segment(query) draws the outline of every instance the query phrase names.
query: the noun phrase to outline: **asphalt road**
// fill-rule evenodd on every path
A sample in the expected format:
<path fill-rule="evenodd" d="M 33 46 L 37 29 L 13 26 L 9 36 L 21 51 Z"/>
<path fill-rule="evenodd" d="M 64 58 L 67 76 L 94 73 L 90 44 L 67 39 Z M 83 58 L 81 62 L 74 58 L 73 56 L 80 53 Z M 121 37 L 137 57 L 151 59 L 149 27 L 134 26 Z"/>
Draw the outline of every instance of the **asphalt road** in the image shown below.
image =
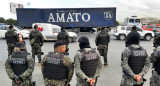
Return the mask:
<path fill-rule="evenodd" d="M 116 40 L 116 38 L 111 35 L 111 39 L 108 50 L 108 63 L 109 63 L 108 67 L 103 67 L 101 74 L 101 75 L 98 79 L 97 86 L 120 86 L 121 79 L 122 77 L 121 60 L 121 54 L 122 52 L 125 47 L 124 41 Z M 5 69 L 4 64 L 7 58 L 8 53 L 7 50 L 7 46 L 4 39 L 0 39 L 0 60 L 2 60 L 0 63 L 0 86 L 11 86 L 11 81 L 8 77 L 5 71 Z M 38 64 L 36 62 L 35 67 L 33 74 L 33 80 L 36 81 L 37 85 L 35 86 L 44 86 L 44 82 L 42 76 L 40 66 L 36 65 Z M 143 41 L 143 39 L 140 43 L 140 45 L 146 49 L 148 53 L 149 57 L 153 50 L 153 40 L 149 41 Z M 74 59 L 74 55 L 75 55 L 79 48 L 79 46 L 78 42 L 72 42 L 74 43 L 70 43 L 69 48 L 70 48 L 69 53 L 70 51 L 70 55 L 69 55 L 72 60 Z M 78 34 L 78 38 L 81 36 L 86 36 L 89 38 L 91 45 L 91 47 L 96 48 L 94 40 L 95 40 L 96 34 L 84 33 L 80 33 Z M 42 49 L 45 55 L 46 54 L 48 53 L 46 52 L 53 51 L 53 46 L 55 42 L 45 42 L 43 47 L 42 48 Z M 151 68 L 148 73 L 145 76 L 145 77 L 147 80 L 147 81 L 144 86 L 149 86 L 149 79 L 151 75 Z M 75 86 L 76 84 L 76 78 L 75 73 L 71 82 L 71 86 Z M 27 44 L 27 51 L 31 53 L 31 47 L 30 47 L 28 39 L 25 39 L 25 40 Z M 102 59 L 101 59 L 102 61 L 104 60 Z"/>

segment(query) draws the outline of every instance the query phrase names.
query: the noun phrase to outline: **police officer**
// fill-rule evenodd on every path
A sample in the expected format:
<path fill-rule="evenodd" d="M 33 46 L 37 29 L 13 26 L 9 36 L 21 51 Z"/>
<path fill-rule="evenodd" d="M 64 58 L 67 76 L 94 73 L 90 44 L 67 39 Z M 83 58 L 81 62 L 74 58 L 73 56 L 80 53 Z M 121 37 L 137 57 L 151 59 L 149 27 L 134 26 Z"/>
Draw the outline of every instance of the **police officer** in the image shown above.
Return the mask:
<path fill-rule="evenodd" d="M 74 58 L 75 68 L 75 70 L 77 78 L 77 82 L 76 86 L 95 86 L 96 84 L 97 79 L 100 75 L 102 67 L 102 63 L 101 62 L 100 57 L 96 51 L 96 50 L 90 47 L 90 44 L 88 38 L 84 36 L 83 36 L 79 38 L 78 41 L 80 43 L 79 45 L 80 49 L 76 54 Z"/>
<path fill-rule="evenodd" d="M 34 30 L 30 32 L 29 36 L 30 44 L 32 48 L 32 56 L 35 61 L 35 55 L 37 55 L 38 59 L 38 64 L 41 65 L 41 57 L 42 53 L 41 48 L 43 46 L 44 38 L 40 31 L 38 31 L 38 27 L 36 24 L 34 27 Z"/>
<path fill-rule="evenodd" d="M 71 81 L 73 75 L 74 69 L 72 61 L 69 57 L 67 57 L 69 56 L 64 54 L 66 49 L 66 47 L 62 41 L 57 41 L 54 45 L 54 52 L 50 52 L 46 55 L 42 61 L 42 63 L 41 67 L 44 80 L 45 84 L 45 86 L 69 86 L 69 82 Z"/>
<path fill-rule="evenodd" d="M 19 42 L 18 44 L 17 42 L 16 48 L 15 46 L 14 52 L 7 60 L 5 65 L 6 71 L 9 77 L 12 81 L 12 86 L 32 86 L 32 80 L 31 82 L 32 77 L 32 73 L 34 69 L 34 61 L 30 54 L 26 51 L 26 47 L 25 42 Z"/>
<path fill-rule="evenodd" d="M 154 47 L 153 45 L 153 47 L 158 48 L 156 47 L 160 45 L 156 45 L 160 43 L 160 34 L 159 34 L 155 36 L 153 42 Z"/>
<path fill-rule="evenodd" d="M 130 46 L 131 44 L 131 42 L 129 41 L 133 40 L 129 38 L 133 35 L 131 34 L 137 34 L 138 36 L 139 42 L 140 40 L 140 35 L 137 31 L 137 27 L 134 25 L 132 28 L 131 32 L 128 34 L 125 40 L 126 47 Z"/>
<path fill-rule="evenodd" d="M 150 65 L 149 58 L 147 55 L 146 49 L 145 51 L 139 44 L 139 34 L 137 33 L 133 33 L 135 34 L 130 34 L 130 46 L 126 47 L 122 53 L 121 64 L 123 73 L 122 77 L 121 86 L 143 86 L 143 84 L 145 80 L 143 77 L 147 72 L 149 68 Z"/>
<path fill-rule="evenodd" d="M 68 54 L 69 50 L 69 46 L 68 48 L 69 42 L 69 40 L 70 38 L 68 34 L 64 28 L 61 28 L 61 32 L 58 33 L 57 40 L 59 41 L 63 41 L 66 46 L 66 53 L 68 56 L 69 52 Z"/>
<path fill-rule="evenodd" d="M 100 34 L 99 32 L 98 35 L 96 37 L 95 42 L 98 47 L 97 48 L 100 54 L 100 55 L 104 57 L 104 66 L 107 66 L 108 64 L 107 59 L 108 45 L 110 41 L 110 37 L 108 33 L 109 32 L 105 30 L 105 27 L 102 27 L 101 30 Z"/>
<path fill-rule="evenodd" d="M 154 68 L 152 72 L 152 75 L 150 79 L 150 86 L 160 86 L 160 39 L 158 39 L 160 38 L 156 39 L 155 46 L 156 44 L 156 48 L 155 50 L 152 54 L 151 53 L 150 60 L 153 65 L 152 69 L 153 68 Z"/>
<path fill-rule="evenodd" d="M 13 26 L 11 25 L 10 24 L 9 29 L 5 34 L 6 41 L 8 46 L 8 56 L 11 55 L 15 46 L 18 41 L 19 38 L 17 34 L 14 30 Z"/>

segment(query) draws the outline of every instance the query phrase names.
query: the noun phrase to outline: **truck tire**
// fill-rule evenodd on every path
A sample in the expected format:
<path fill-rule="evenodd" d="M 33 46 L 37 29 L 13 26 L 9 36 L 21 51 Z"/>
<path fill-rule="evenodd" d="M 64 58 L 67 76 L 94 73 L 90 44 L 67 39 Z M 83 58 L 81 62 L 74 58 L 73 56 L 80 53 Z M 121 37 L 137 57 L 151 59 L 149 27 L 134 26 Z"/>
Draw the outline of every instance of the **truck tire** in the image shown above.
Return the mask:
<path fill-rule="evenodd" d="M 125 40 L 126 36 L 127 35 L 121 34 L 118 36 L 118 39 L 123 40 Z"/>
<path fill-rule="evenodd" d="M 149 41 L 153 38 L 152 37 L 150 34 L 146 34 L 148 35 L 145 35 L 144 39 L 147 41 Z"/>

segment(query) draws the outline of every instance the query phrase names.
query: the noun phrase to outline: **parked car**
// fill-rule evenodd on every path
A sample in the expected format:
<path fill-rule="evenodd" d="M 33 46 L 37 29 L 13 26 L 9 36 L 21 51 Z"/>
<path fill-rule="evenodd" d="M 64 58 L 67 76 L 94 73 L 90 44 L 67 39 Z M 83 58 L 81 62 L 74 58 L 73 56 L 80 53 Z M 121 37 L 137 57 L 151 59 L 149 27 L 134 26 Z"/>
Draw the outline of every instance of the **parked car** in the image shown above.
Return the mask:
<path fill-rule="evenodd" d="M 117 39 L 124 40 L 128 34 L 129 33 L 131 32 L 132 26 L 118 26 L 114 29 L 113 34 Z M 143 39 L 149 41 L 154 37 L 154 33 L 151 31 L 143 30 L 142 28 L 138 28 L 137 26 L 137 31 L 140 35 L 142 40 Z"/>
<path fill-rule="evenodd" d="M 152 30 L 154 32 L 155 36 L 159 34 L 160 32 L 160 27 L 157 27 Z"/>
<path fill-rule="evenodd" d="M 27 30 L 24 30 L 21 28 L 17 26 L 15 26 L 13 27 L 15 31 L 17 34 L 21 33 L 23 38 L 29 38 L 29 33 L 31 33 Z M 0 38 L 5 38 L 5 34 L 7 31 L 8 29 L 9 31 L 9 25 L 1 25 L 0 28 Z"/>
<path fill-rule="evenodd" d="M 41 31 L 43 36 L 44 36 L 44 40 L 57 40 L 57 36 L 60 31 L 61 33 L 61 27 L 60 26 L 47 23 L 33 23 L 32 26 L 33 29 L 34 25 L 38 25 L 38 30 Z M 77 40 L 77 34 L 74 32 L 68 32 L 67 30 L 67 34 L 68 33 L 70 37 L 69 41 L 72 42 Z"/>
<path fill-rule="evenodd" d="M 144 30 L 153 31 L 154 27 L 151 25 L 143 25 L 142 28 Z"/>

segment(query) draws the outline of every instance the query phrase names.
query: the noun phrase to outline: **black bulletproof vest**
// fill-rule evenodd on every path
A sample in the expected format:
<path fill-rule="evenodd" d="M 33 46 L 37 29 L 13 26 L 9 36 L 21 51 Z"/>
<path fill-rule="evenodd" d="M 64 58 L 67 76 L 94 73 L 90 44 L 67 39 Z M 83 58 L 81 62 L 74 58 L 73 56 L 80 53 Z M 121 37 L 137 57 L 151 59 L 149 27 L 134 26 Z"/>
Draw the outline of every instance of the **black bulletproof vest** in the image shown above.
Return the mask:
<path fill-rule="evenodd" d="M 155 68 L 155 70 L 160 76 L 160 59 L 159 57 L 155 63 L 154 62 L 153 68 Z"/>
<path fill-rule="evenodd" d="M 81 69 L 85 74 L 86 75 L 89 77 L 95 76 L 93 75 L 95 74 L 98 64 L 98 59 L 99 59 L 98 55 L 95 50 L 96 49 L 92 49 L 88 51 L 84 50 L 82 50 L 82 53 L 83 57 L 81 63 Z"/>
<path fill-rule="evenodd" d="M 159 38 L 156 40 L 156 44 L 159 45 L 160 45 L 160 38 Z"/>
<path fill-rule="evenodd" d="M 129 46 L 130 52 L 131 50 L 131 55 L 129 56 L 128 63 L 134 74 L 139 74 L 142 70 L 143 66 L 144 68 L 146 57 L 147 59 L 147 54 L 143 48 L 134 49 L 132 46 Z"/>
<path fill-rule="evenodd" d="M 26 71 L 28 67 L 28 62 L 26 60 L 28 53 L 23 51 L 18 52 L 20 53 L 14 53 L 11 58 L 11 66 L 14 73 L 18 76 L 20 75 Z"/>
<path fill-rule="evenodd" d="M 38 30 L 34 30 L 32 33 L 32 39 L 36 38 L 35 41 L 35 43 L 40 43 L 40 37 L 37 35 L 39 35 L 39 31 Z"/>
<path fill-rule="evenodd" d="M 107 33 L 100 33 L 98 40 L 98 44 L 104 45 L 108 44 L 108 40 L 109 42 L 108 38 Z"/>
<path fill-rule="evenodd" d="M 64 54 L 57 54 L 53 52 L 50 52 L 47 57 L 44 69 L 44 76 L 48 78 L 48 79 L 52 79 L 57 80 L 67 79 L 68 72 L 68 68 L 64 66 L 63 62 Z"/>
<path fill-rule="evenodd" d="M 16 39 L 14 35 L 14 31 L 8 31 L 6 34 L 6 39 L 7 43 L 16 43 Z"/>
<path fill-rule="evenodd" d="M 64 41 L 66 40 L 66 33 L 64 32 L 60 32 L 59 34 L 59 38 L 57 39 Z"/>

